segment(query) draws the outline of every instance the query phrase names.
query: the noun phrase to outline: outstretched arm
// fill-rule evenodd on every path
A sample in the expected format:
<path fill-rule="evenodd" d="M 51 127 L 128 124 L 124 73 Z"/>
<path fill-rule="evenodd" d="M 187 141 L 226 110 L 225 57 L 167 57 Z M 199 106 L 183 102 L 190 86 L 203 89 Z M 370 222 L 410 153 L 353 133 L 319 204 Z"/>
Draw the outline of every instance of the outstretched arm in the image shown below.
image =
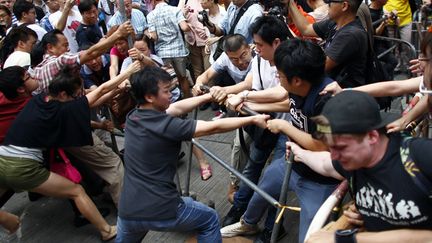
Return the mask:
<path fill-rule="evenodd" d="M 188 113 L 189 112 L 200 105 L 205 103 L 211 101 L 211 95 L 209 94 L 203 94 L 205 95 L 197 96 L 181 100 L 177 102 L 171 104 L 166 111 L 166 113 L 171 115 L 173 116 L 177 116 Z"/>

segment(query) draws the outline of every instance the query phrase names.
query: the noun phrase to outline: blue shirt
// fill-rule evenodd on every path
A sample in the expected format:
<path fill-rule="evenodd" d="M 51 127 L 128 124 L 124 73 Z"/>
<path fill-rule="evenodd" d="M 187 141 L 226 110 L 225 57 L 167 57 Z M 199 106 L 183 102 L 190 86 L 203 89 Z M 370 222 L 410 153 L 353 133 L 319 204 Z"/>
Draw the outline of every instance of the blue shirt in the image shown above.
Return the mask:
<path fill-rule="evenodd" d="M 154 10 L 150 12 L 147 16 L 149 27 L 149 32 L 156 32 L 158 39 L 155 44 L 155 50 L 158 57 L 164 58 L 186 57 L 189 53 L 184 43 L 181 31 L 180 30 L 179 23 L 186 20 L 182 12 L 179 8 L 171 6 L 165 3 L 160 3 L 156 5 Z"/>
<path fill-rule="evenodd" d="M 137 34 L 143 34 L 144 30 L 146 30 L 148 27 L 146 19 L 144 15 L 141 11 L 134 9 L 132 9 L 131 16 L 131 23 L 134 29 L 136 35 Z M 115 25 L 120 25 L 124 23 L 122 16 L 118 10 L 109 21 L 107 25 L 108 25 L 108 29 L 110 29 Z"/>
<path fill-rule="evenodd" d="M 258 4 L 252 4 L 247 10 L 240 19 L 234 29 L 234 34 L 242 34 L 246 39 L 249 44 L 253 42 L 253 38 L 252 34 L 249 30 L 250 25 L 259 17 L 263 15 L 263 11 L 262 7 Z M 238 13 L 241 8 L 238 7 L 232 3 L 228 6 L 227 12 L 221 22 L 219 27 L 223 30 L 225 35 L 227 35 Z"/>

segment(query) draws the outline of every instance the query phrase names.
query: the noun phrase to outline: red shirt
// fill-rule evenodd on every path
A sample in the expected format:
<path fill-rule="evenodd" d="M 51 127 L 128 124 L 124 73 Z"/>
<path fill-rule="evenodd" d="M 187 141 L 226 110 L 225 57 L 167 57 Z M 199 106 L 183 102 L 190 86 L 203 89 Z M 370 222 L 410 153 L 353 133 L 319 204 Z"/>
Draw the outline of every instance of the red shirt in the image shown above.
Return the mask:
<path fill-rule="evenodd" d="M 5 138 L 7 132 L 13 121 L 14 121 L 18 114 L 24 107 L 31 98 L 32 97 L 19 97 L 12 100 L 7 99 L 1 91 L 0 94 L 0 144 L 2 144 Z"/>

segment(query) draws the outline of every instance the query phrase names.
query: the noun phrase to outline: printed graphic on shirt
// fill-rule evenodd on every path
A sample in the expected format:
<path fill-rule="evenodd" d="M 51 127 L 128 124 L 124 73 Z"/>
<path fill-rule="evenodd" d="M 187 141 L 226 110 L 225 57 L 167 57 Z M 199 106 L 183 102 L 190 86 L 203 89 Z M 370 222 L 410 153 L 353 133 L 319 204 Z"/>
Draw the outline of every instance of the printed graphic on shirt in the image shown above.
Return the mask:
<path fill-rule="evenodd" d="M 294 126 L 303 131 L 307 133 L 308 133 L 307 118 L 301 111 L 295 108 L 296 107 L 296 103 L 294 99 L 290 98 L 291 105 L 290 106 L 290 113 L 292 118 L 291 121 L 293 125 Z"/>
<path fill-rule="evenodd" d="M 382 220 L 394 225 L 413 225 L 428 220 L 428 216 L 423 216 L 419 208 L 414 201 L 407 199 L 402 199 L 397 202 L 393 199 L 393 194 L 390 192 L 386 193 L 381 189 L 377 189 L 368 184 L 367 186 L 363 186 L 356 194 L 356 203 L 359 207 L 359 212 L 363 215 L 370 217 L 380 218 Z"/>

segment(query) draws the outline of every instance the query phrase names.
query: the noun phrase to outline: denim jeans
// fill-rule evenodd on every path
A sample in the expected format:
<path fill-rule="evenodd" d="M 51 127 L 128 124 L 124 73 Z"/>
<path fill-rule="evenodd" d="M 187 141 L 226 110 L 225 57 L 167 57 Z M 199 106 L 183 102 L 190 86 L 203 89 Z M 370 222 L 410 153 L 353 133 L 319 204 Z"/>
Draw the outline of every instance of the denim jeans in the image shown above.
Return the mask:
<path fill-rule="evenodd" d="M 254 183 L 257 184 L 260 177 L 265 164 L 273 149 L 274 148 L 267 148 L 263 150 L 256 148 L 253 141 L 250 146 L 250 152 L 249 156 L 250 158 L 247 163 L 242 173 L 244 176 Z M 235 193 L 234 198 L 233 207 L 239 208 L 246 209 L 251 198 L 254 192 L 252 189 L 243 182 L 241 182 L 238 191 Z"/>
<path fill-rule="evenodd" d="M 216 211 L 199 202 L 194 201 L 189 197 L 183 197 L 183 202 L 178 205 L 177 214 L 176 219 L 148 221 L 150 220 L 129 220 L 118 217 L 117 222 L 117 236 L 115 242 L 118 243 L 130 243 L 141 242 L 145 235 L 149 230 L 160 231 L 195 231 L 198 233 L 197 237 L 198 243 L 210 242 L 221 243 L 222 241 L 218 216 Z"/>
<path fill-rule="evenodd" d="M 300 215 L 299 238 L 299 242 L 304 242 L 304 237 L 311 222 L 317 211 L 322 204 L 334 190 L 337 185 L 320 184 L 300 176 L 293 170 L 290 177 L 289 189 L 295 192 L 298 198 L 301 209 Z M 286 170 L 285 149 L 285 143 L 287 140 L 286 136 L 280 137 L 276 146 L 273 159 L 271 163 L 266 169 L 258 185 L 262 189 L 277 200 L 279 199 L 281 189 Z M 271 230 L 275 221 L 275 210 L 267 201 L 258 194 L 254 193 L 250 201 L 247 209 L 244 215 L 245 222 L 249 224 L 257 224 L 264 214 L 267 209 L 269 209 L 269 213 L 265 225 L 266 228 Z"/>

